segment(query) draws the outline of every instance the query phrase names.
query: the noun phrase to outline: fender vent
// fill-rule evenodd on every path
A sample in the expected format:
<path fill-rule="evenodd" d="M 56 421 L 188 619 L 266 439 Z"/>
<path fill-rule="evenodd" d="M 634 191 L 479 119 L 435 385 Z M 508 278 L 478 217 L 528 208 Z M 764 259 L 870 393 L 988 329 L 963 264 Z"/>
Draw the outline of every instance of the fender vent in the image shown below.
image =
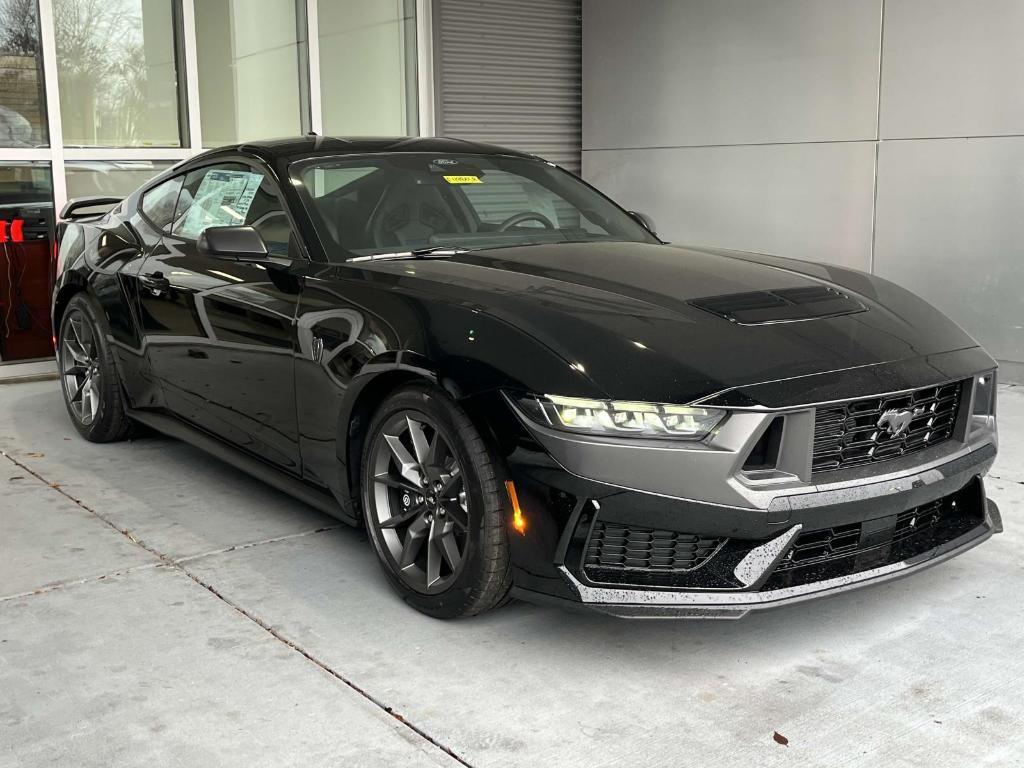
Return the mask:
<path fill-rule="evenodd" d="M 867 310 L 865 306 L 847 295 L 827 286 L 812 285 L 805 287 L 777 289 L 725 295 L 692 300 L 691 305 L 738 324 L 747 325 L 797 321 L 851 314 Z"/>

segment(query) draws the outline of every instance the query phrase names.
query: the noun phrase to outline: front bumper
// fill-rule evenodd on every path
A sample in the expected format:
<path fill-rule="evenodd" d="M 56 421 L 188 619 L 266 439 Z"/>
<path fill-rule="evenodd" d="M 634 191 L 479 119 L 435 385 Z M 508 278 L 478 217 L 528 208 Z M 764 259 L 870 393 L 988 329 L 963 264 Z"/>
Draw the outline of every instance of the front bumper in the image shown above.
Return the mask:
<path fill-rule="evenodd" d="M 752 610 L 780 607 L 813 598 L 842 593 L 856 588 L 900 578 L 948 560 L 982 543 L 994 534 L 1003 531 L 998 506 L 990 500 L 986 500 L 983 521 L 973 529 L 935 548 L 907 559 L 851 574 L 795 586 L 759 591 L 672 591 L 588 586 L 579 580 L 562 565 L 560 570 L 581 604 L 607 614 L 627 618 L 698 618 L 739 619 Z M 799 531 L 799 524 L 777 538 L 783 545 L 779 551 L 783 556 Z"/>
<path fill-rule="evenodd" d="M 670 484 L 679 483 L 704 448 L 667 453 L 672 449 L 634 450 L 605 443 L 568 445 L 526 422 L 541 450 L 517 452 L 512 461 L 513 474 L 530 508 L 552 507 L 551 500 L 561 500 L 562 513 L 547 531 L 539 524 L 526 541 L 512 541 L 518 596 L 526 599 L 557 600 L 624 617 L 738 618 L 753 610 L 780 606 L 901 577 L 956 556 L 1003 530 L 998 507 L 986 497 L 982 479 L 997 455 L 994 425 L 976 427 L 963 412 L 954 438 L 926 450 L 871 467 L 827 474 L 773 478 L 764 483 L 751 483 L 737 471 L 737 459 L 710 458 L 730 468 L 726 476 L 685 485 L 710 492 L 694 497 L 667 491 Z M 640 481 L 639 465 L 658 464 L 657 490 Z M 720 442 L 710 448 L 742 456 L 748 439 L 735 440 L 741 451 Z M 799 428 L 805 415 L 789 413 Z M 550 546 L 536 544 L 545 535 Z M 723 493 L 735 495 L 724 504 Z"/>

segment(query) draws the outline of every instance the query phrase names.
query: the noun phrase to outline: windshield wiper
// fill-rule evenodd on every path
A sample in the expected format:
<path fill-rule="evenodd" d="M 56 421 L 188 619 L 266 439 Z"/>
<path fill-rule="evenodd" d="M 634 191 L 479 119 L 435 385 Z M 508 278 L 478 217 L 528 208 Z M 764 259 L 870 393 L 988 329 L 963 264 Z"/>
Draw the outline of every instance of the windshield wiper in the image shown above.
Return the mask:
<path fill-rule="evenodd" d="M 355 257 L 349 260 L 354 262 L 363 261 L 390 260 L 441 258 L 466 253 L 470 249 L 447 246 L 433 246 L 406 251 L 376 254 Z"/>

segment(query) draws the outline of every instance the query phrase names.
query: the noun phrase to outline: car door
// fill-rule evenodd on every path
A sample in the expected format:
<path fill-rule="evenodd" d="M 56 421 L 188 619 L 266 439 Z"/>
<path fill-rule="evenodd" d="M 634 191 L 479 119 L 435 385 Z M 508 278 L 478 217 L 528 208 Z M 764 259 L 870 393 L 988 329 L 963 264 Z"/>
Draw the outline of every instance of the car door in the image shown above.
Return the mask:
<path fill-rule="evenodd" d="M 305 258 L 277 187 L 265 167 L 241 159 L 202 166 L 186 173 L 173 220 L 158 249 L 147 258 L 139 272 L 140 304 L 146 358 L 163 391 L 163 406 L 176 416 L 279 467 L 297 473 L 301 471 L 296 432 L 294 369 L 295 334 L 293 325 L 300 284 L 297 274 Z M 274 261 L 254 262 L 206 254 L 197 248 L 197 239 L 208 226 L 251 225 L 260 232 Z"/>

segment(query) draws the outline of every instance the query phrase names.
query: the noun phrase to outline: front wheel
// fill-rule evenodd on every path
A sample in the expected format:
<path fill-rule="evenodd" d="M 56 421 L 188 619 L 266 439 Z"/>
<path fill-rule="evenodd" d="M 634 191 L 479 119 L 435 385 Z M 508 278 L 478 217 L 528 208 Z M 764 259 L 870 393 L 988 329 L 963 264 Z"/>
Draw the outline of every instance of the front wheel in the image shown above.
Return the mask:
<path fill-rule="evenodd" d="M 362 504 L 369 536 L 392 586 L 407 603 L 425 613 L 442 619 L 477 614 L 500 603 L 508 595 L 511 580 L 504 497 L 500 490 L 498 463 L 465 413 L 442 390 L 416 383 L 397 390 L 379 409 L 369 424 L 362 465 Z"/>

